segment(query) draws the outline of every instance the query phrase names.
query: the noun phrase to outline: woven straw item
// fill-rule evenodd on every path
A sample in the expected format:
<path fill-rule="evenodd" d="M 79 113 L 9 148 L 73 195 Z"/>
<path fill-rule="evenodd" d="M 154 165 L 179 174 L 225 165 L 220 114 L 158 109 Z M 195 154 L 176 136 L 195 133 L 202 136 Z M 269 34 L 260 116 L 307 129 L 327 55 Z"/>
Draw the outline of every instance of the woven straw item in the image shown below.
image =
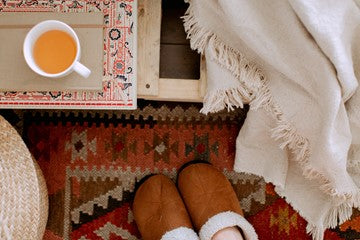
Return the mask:
<path fill-rule="evenodd" d="M 0 240 L 21 240 L 19 239 L 33 240 L 42 239 L 44 233 L 48 215 L 48 201 L 46 184 L 40 169 L 30 153 L 22 139 L 15 129 L 0 115 Z"/>

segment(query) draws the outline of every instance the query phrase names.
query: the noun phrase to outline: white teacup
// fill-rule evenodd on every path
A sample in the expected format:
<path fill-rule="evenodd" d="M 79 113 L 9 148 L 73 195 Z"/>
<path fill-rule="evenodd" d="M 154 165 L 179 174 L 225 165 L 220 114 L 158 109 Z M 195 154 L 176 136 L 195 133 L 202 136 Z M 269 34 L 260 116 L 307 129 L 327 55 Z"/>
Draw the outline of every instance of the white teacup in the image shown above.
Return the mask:
<path fill-rule="evenodd" d="M 91 73 L 89 69 L 79 62 L 81 53 L 80 48 L 80 43 L 78 37 L 75 32 L 71 27 L 64 23 L 60 21 L 54 20 L 47 20 L 42 22 L 41 22 L 34 26 L 28 33 L 25 39 L 23 46 L 23 51 L 25 59 L 29 67 L 36 73 L 45 77 L 54 78 L 59 78 L 67 75 L 74 71 L 86 79 Z M 33 54 L 33 48 L 36 41 L 43 33 L 50 31 L 51 30 L 57 30 L 64 31 L 72 37 L 76 44 L 76 55 L 72 64 L 65 70 L 59 73 L 52 74 L 46 72 L 39 68 L 34 59 Z"/>

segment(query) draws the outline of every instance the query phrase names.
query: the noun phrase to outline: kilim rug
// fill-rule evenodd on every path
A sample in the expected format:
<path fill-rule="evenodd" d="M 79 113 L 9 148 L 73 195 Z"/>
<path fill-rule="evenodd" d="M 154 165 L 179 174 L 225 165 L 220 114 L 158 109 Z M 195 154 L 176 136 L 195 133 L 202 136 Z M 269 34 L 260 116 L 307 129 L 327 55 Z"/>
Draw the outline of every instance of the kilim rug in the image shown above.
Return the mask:
<path fill-rule="evenodd" d="M 210 162 L 224 173 L 232 183 L 247 219 L 252 223 L 261 239 L 265 240 L 272 239 L 277 240 L 282 239 L 301 240 L 312 239 L 305 233 L 306 221 L 275 193 L 271 184 L 266 184 L 263 179 L 255 176 L 235 173 L 232 169 L 237 134 L 246 115 L 246 111 L 224 112 L 207 116 L 198 113 L 201 105 L 147 102 L 139 102 L 139 109 L 132 111 L 110 111 L 106 112 L 78 111 L 48 111 L 2 110 L 0 113 L 12 123 L 22 134 L 30 150 L 38 162 L 46 178 L 49 194 L 49 218 L 44 240 L 60 240 L 64 239 L 91 240 L 141 239 L 130 208 L 133 197 L 134 184 L 143 177 L 154 172 L 166 174 L 174 180 L 179 166 L 194 159 L 202 159 Z M 325 235 L 326 240 L 360 239 L 360 211 L 355 211 L 351 219 L 335 229 L 328 230 Z"/>

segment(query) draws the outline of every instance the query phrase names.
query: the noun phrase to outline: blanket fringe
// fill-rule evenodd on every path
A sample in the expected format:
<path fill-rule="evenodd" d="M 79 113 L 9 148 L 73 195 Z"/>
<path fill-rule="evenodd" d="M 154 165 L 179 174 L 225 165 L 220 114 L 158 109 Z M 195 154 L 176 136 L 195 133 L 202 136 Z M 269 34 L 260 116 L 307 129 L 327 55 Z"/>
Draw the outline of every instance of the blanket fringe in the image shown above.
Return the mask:
<path fill-rule="evenodd" d="M 352 211 L 352 206 L 360 206 L 360 193 L 345 193 L 339 192 L 327 178 L 323 174 L 312 168 L 309 162 L 310 154 L 310 144 L 308 139 L 300 135 L 297 130 L 285 117 L 281 109 L 275 102 L 268 87 L 267 80 L 260 70 L 255 65 L 251 63 L 239 52 L 224 43 L 217 35 L 200 25 L 195 16 L 193 6 L 189 0 L 190 5 L 183 19 L 186 32 L 192 48 L 203 54 L 206 47 L 209 52 L 207 56 L 224 68 L 230 71 L 239 81 L 239 87 L 231 89 L 224 89 L 208 92 L 204 99 L 204 106 L 201 112 L 205 114 L 219 111 L 225 108 L 232 110 L 236 107 L 243 107 L 244 104 L 250 104 L 250 108 L 254 110 L 262 108 L 273 116 L 276 122 L 276 127 L 272 130 L 271 135 L 273 139 L 280 142 L 280 147 L 289 149 L 301 167 L 304 177 L 312 180 L 316 180 L 320 183 L 322 191 L 337 199 L 341 204 L 330 211 L 326 217 L 325 222 L 323 227 L 318 227 L 308 224 L 308 232 L 312 235 L 314 239 L 323 239 L 324 228 L 335 227 L 339 221 L 341 223 L 350 218 Z"/>
<path fill-rule="evenodd" d="M 239 86 L 238 88 L 228 89 L 223 89 L 217 90 L 213 92 L 208 93 L 204 98 L 204 102 L 206 102 L 200 112 L 206 114 L 209 112 L 216 112 L 221 110 L 225 108 L 229 111 L 234 110 L 234 107 L 238 107 L 243 108 L 244 104 L 247 100 L 246 96 L 247 92 L 246 91 L 243 87 Z"/>
<path fill-rule="evenodd" d="M 324 234 L 325 228 L 334 228 L 339 224 L 341 224 L 347 220 L 351 218 L 352 212 L 352 207 L 349 203 L 344 203 L 340 205 L 331 209 L 328 214 L 325 218 L 324 225 L 326 227 L 320 227 L 309 223 L 307 226 L 307 233 L 311 235 L 312 236 L 314 240 L 323 240 L 324 238 Z"/>
<path fill-rule="evenodd" d="M 331 227 L 329 228 L 334 228 L 340 223 L 342 223 L 349 219 L 351 219 L 350 218 L 352 214 L 352 207 L 351 205 L 347 203 L 344 203 L 339 206 L 335 207 L 334 207 L 331 209 L 325 219 L 325 225 Z"/>
<path fill-rule="evenodd" d="M 308 224 L 306 228 L 306 232 L 310 235 L 312 236 L 313 240 L 323 240 L 324 238 L 324 229 L 323 229 L 311 224 Z"/>

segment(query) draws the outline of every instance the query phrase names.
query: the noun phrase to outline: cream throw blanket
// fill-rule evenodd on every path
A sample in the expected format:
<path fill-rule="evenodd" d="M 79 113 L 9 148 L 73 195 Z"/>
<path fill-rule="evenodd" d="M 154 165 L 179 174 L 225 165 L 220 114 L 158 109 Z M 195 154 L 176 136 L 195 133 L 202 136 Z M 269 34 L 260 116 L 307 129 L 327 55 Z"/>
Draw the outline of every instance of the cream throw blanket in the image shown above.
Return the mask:
<path fill-rule="evenodd" d="M 360 12 L 356 2 L 352 0 L 275 0 L 189 0 L 190 6 L 184 18 L 185 26 L 193 48 L 206 55 L 207 63 L 208 92 L 204 100 L 203 113 L 215 112 L 225 108 L 231 110 L 235 107 L 241 107 L 246 103 L 250 103 L 250 110 L 237 139 L 237 148 L 234 170 L 255 174 L 276 185 L 276 191 L 288 201 L 308 222 L 307 231 L 316 239 L 323 239 L 323 233 L 326 228 L 334 227 L 350 218 L 353 207 L 360 207 L 360 94 L 358 88 L 360 65 Z"/>

